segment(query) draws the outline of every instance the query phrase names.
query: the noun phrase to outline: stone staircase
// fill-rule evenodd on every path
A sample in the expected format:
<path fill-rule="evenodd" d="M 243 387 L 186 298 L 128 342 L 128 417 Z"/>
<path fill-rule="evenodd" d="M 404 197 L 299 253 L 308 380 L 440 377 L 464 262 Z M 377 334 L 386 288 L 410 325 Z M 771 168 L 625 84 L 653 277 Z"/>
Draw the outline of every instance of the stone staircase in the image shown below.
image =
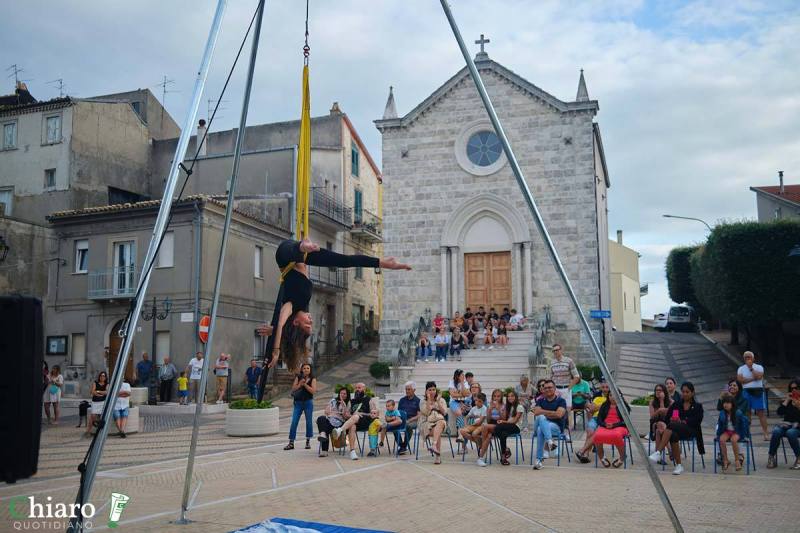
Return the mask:
<path fill-rule="evenodd" d="M 462 352 L 462 361 L 457 361 L 449 356 L 447 362 L 435 363 L 416 362 L 409 379 L 416 382 L 419 395 L 427 381 L 435 381 L 440 390 L 446 388 L 456 369 L 462 369 L 466 372 L 472 372 L 475 376 L 476 381 L 480 383 L 484 392 L 490 393 L 495 388 L 501 389 L 518 384 L 520 375 L 529 373 L 528 352 L 534 340 L 534 332 L 527 330 L 509 332 L 509 344 L 504 348 L 497 346 L 492 350 L 466 350 Z M 392 387 L 395 392 L 402 392 L 403 382 Z"/>

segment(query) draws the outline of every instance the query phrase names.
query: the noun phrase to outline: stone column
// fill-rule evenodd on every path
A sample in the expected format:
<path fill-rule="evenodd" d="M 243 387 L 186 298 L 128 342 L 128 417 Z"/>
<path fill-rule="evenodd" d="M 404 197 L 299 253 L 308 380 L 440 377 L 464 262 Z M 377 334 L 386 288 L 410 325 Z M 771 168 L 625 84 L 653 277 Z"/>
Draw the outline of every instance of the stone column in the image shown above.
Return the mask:
<path fill-rule="evenodd" d="M 450 278 L 452 308 L 450 314 L 451 318 L 459 307 L 459 278 L 458 274 L 459 256 L 459 247 L 450 247 L 450 254 L 451 280 Z"/>
<path fill-rule="evenodd" d="M 525 296 L 525 312 L 526 316 L 530 316 L 534 313 L 532 290 L 532 243 L 531 241 L 523 243 L 524 259 L 523 257 Z"/>
<path fill-rule="evenodd" d="M 440 249 L 441 273 L 441 306 L 439 310 L 433 310 L 433 315 L 437 312 L 447 313 L 448 307 L 448 287 L 447 258 L 448 248 L 443 246 Z"/>
<path fill-rule="evenodd" d="M 523 312 L 523 295 L 524 291 L 522 285 L 522 277 L 521 243 L 513 243 L 512 248 L 512 267 L 513 271 L 512 286 L 513 301 L 512 306 L 516 308 L 519 312 Z"/>

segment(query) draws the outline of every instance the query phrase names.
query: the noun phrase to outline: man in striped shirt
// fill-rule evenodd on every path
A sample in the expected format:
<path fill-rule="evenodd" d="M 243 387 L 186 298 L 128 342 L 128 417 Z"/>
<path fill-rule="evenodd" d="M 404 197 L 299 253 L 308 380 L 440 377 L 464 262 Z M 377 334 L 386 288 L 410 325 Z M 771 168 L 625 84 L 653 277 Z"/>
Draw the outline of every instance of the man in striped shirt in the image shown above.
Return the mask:
<path fill-rule="evenodd" d="M 560 344 L 554 344 L 552 349 L 553 353 L 553 358 L 550 365 L 551 378 L 555 384 L 558 394 L 567 402 L 567 413 L 572 409 L 572 400 L 571 387 L 580 382 L 580 375 L 573 360 L 569 357 L 563 355 L 563 351 Z"/>

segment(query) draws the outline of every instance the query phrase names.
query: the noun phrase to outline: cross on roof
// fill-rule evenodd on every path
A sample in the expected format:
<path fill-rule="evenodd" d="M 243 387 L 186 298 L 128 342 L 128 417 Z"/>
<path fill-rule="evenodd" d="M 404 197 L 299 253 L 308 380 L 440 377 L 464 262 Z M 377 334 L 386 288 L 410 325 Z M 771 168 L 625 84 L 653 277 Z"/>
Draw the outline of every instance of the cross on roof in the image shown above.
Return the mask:
<path fill-rule="evenodd" d="M 480 39 L 475 41 L 475 44 L 479 44 L 480 46 L 480 52 L 485 54 L 484 47 L 485 44 L 490 42 L 490 40 L 489 39 L 485 39 L 484 34 L 480 34 Z"/>

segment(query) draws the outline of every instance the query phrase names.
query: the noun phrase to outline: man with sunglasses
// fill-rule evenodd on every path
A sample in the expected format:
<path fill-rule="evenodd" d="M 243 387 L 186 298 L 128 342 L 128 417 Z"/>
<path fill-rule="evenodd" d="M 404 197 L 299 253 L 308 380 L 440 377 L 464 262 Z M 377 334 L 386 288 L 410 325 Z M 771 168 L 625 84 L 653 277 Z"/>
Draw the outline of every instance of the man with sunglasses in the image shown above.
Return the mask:
<path fill-rule="evenodd" d="M 535 417 L 534 428 L 537 446 L 536 453 L 536 460 L 533 468 L 537 470 L 542 469 L 545 446 L 549 452 L 555 450 L 557 446 L 555 441 L 564 429 L 566 418 L 567 408 L 566 401 L 556 393 L 556 386 L 553 380 L 546 380 L 542 386 L 543 396 L 537 403 L 533 411 Z"/>

